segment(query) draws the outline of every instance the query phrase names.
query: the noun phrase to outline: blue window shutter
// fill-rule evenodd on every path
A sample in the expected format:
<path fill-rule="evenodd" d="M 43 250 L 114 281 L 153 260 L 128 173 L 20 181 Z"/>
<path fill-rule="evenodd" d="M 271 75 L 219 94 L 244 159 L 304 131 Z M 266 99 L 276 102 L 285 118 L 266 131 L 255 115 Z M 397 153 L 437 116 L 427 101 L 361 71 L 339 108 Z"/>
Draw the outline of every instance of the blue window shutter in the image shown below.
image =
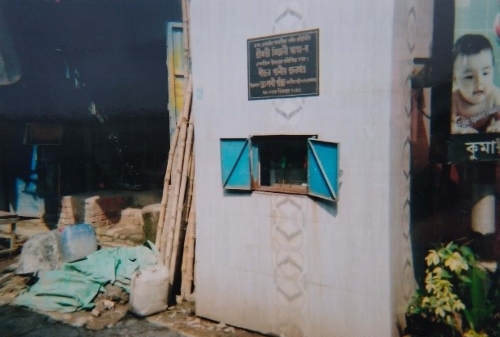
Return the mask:
<path fill-rule="evenodd" d="M 314 196 L 334 201 L 338 201 L 338 143 L 325 142 L 310 138 L 308 141 L 308 163 L 307 167 L 308 187 L 308 194 Z"/>
<path fill-rule="evenodd" d="M 251 167 L 252 177 L 253 181 L 257 182 L 261 180 L 259 174 L 260 170 L 259 149 L 258 145 L 253 142 L 251 142 Z"/>
<path fill-rule="evenodd" d="M 244 139 L 233 138 L 229 139 L 220 139 L 221 159 L 222 183 L 224 189 L 228 189 L 251 190 L 250 156 L 250 143 L 249 139 Z"/>

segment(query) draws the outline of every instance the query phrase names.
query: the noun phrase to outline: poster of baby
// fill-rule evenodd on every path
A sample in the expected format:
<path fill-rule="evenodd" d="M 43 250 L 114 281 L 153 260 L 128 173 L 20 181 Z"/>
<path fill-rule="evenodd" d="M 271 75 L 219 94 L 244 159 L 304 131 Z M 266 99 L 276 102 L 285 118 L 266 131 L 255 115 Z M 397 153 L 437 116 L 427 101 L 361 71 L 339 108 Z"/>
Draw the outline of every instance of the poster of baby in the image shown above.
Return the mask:
<path fill-rule="evenodd" d="M 452 58 L 453 66 L 450 123 L 450 131 L 451 135 L 463 134 L 500 133 L 500 0 L 455 0 L 455 12 L 454 35 Z"/>

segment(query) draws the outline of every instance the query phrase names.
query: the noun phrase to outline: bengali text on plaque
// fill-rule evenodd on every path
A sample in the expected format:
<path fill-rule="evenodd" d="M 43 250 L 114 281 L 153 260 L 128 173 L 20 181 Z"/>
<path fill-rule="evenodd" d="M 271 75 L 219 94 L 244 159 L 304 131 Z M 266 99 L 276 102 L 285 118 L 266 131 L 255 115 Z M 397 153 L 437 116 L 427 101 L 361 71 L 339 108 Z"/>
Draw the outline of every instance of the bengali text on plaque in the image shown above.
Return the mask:
<path fill-rule="evenodd" d="M 319 95 L 319 64 L 318 60 L 319 50 L 318 41 L 319 31 L 318 29 L 251 39 L 247 40 L 248 66 L 248 92 L 249 100 L 304 96 L 314 96 Z"/>

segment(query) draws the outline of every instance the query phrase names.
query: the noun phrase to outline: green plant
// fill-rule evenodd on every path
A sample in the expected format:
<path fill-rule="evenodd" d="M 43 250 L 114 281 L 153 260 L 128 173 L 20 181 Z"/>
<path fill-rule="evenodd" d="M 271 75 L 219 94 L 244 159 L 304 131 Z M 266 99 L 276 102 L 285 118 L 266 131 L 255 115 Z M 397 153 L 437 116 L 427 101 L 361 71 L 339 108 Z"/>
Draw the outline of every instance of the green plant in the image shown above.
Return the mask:
<path fill-rule="evenodd" d="M 413 297 L 408 308 L 407 315 L 420 315 L 434 323 L 443 323 L 451 327 L 455 333 L 464 337 L 487 337 L 493 311 L 493 307 L 489 302 L 486 295 L 485 284 L 486 272 L 477 262 L 473 251 L 465 245 L 460 246 L 453 241 L 436 249 L 429 250 L 425 259 L 427 267 L 425 275 L 425 284 Z"/>

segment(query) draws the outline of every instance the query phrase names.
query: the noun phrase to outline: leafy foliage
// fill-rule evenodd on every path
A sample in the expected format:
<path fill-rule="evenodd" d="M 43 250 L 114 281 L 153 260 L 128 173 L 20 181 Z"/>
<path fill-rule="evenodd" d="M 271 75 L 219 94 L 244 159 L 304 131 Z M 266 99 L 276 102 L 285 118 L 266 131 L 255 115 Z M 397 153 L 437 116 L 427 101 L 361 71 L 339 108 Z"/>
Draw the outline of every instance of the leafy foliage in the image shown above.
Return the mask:
<path fill-rule="evenodd" d="M 456 335 L 466 337 L 489 337 L 498 336 L 498 322 L 494 318 L 495 307 L 487 296 L 485 288 L 487 273 L 476 260 L 475 254 L 469 247 L 464 245 L 460 246 L 453 241 L 436 249 L 429 250 L 426 259 L 425 286 L 417 291 L 413 297 L 408 308 L 407 314 L 421 316 L 432 322 L 449 325 Z"/>

